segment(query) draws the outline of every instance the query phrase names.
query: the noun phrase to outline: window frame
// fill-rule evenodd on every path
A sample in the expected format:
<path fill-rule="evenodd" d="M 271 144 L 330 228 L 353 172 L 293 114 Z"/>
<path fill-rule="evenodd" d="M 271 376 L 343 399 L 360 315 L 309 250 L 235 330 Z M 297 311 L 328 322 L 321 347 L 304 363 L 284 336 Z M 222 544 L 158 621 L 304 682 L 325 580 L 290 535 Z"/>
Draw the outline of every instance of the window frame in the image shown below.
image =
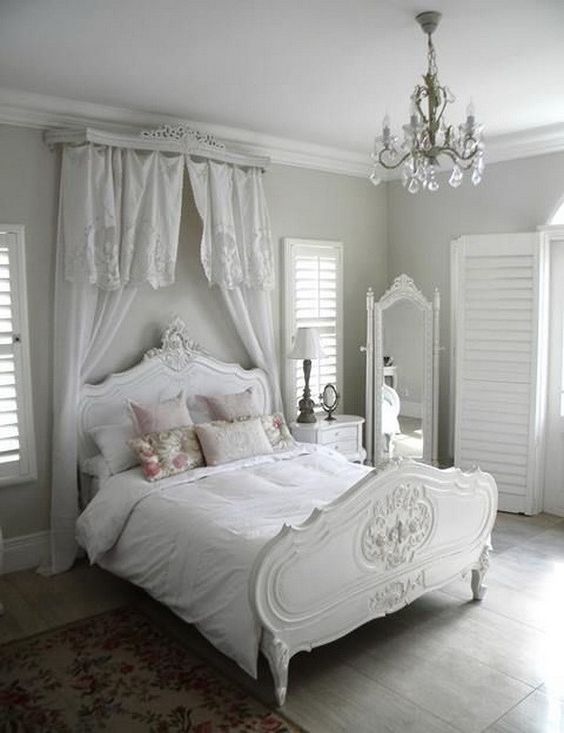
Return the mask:
<path fill-rule="evenodd" d="M 338 240 L 326 240 L 295 238 L 283 238 L 283 271 L 284 275 L 283 290 L 283 308 L 284 316 L 283 339 L 283 359 L 284 363 L 283 374 L 285 412 L 289 419 L 293 421 L 297 415 L 298 409 L 295 398 L 296 393 L 295 372 L 295 360 L 289 359 L 287 355 L 291 349 L 296 326 L 293 270 L 293 263 L 299 248 L 326 248 L 337 252 L 337 261 L 336 294 L 337 298 L 336 333 L 336 380 L 340 397 L 340 403 L 336 412 L 341 413 L 344 400 L 343 359 L 344 344 L 343 331 L 344 302 L 343 291 L 344 257 L 344 249 L 343 242 Z M 313 399 L 317 404 L 318 396 L 312 395 Z"/>
<path fill-rule="evenodd" d="M 21 225 L 0 224 L 0 234 L 6 235 L 9 245 L 13 244 L 13 257 L 10 251 L 10 279 L 15 285 L 15 295 L 12 300 L 14 331 L 19 337 L 19 342 L 14 342 L 14 352 L 16 371 L 16 398 L 18 406 L 18 425 L 20 429 L 20 446 L 23 450 L 18 463 L 19 473 L 2 475 L 2 464 L 0 464 L 0 487 L 28 482 L 37 480 L 37 466 L 35 432 L 34 422 L 28 310 L 25 240 L 25 226 Z"/>

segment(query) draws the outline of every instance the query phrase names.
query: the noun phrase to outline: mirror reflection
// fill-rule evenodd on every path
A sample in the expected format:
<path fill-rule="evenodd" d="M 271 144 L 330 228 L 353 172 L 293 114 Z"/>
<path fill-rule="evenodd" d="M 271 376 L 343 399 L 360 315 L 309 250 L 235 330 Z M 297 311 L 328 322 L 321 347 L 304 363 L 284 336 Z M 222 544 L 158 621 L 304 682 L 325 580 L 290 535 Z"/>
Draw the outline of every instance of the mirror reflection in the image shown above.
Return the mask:
<path fill-rule="evenodd" d="M 384 363 L 383 367 L 384 381 L 383 394 L 382 427 L 385 437 L 385 447 L 389 457 L 408 457 L 422 459 L 424 440 L 422 418 L 425 401 L 424 366 L 424 314 L 413 302 L 406 300 L 399 300 L 385 309 L 382 314 L 383 345 Z"/>

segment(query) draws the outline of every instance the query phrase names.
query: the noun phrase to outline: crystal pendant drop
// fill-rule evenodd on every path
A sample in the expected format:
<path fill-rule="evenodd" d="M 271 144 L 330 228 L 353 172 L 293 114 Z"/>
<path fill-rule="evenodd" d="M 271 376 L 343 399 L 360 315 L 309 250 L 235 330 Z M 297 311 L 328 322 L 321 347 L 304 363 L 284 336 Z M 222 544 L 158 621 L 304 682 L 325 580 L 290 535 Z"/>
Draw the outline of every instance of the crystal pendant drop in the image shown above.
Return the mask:
<path fill-rule="evenodd" d="M 454 165 L 452 169 L 451 175 L 449 179 L 449 183 L 451 187 L 456 188 L 460 186 L 463 180 L 463 173 L 458 165 Z"/>
<path fill-rule="evenodd" d="M 414 177 L 412 177 L 408 184 L 407 189 L 409 193 L 414 194 L 418 192 L 420 187 L 419 181 Z"/>
<path fill-rule="evenodd" d="M 482 175 L 477 167 L 475 167 L 472 173 L 471 180 L 473 185 L 477 186 L 480 183 L 482 179 Z"/>
<path fill-rule="evenodd" d="M 432 192 L 436 192 L 439 188 L 439 184 L 435 177 L 433 176 L 429 181 L 428 186 L 428 190 Z"/>
<path fill-rule="evenodd" d="M 377 186 L 381 183 L 381 179 L 379 175 L 377 174 L 376 170 L 373 170 L 370 175 L 369 178 L 373 185 Z"/>

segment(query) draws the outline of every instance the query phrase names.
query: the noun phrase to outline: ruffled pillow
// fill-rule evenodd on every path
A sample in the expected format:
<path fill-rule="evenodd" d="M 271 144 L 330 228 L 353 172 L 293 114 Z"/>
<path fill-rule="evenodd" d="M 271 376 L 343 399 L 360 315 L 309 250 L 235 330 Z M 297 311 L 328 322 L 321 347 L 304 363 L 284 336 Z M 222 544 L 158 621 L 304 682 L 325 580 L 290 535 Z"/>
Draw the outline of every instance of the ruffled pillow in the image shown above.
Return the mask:
<path fill-rule="evenodd" d="M 252 418 L 233 422 L 223 421 L 218 421 L 194 426 L 205 458 L 207 466 L 215 466 L 241 459 L 254 456 L 268 454 L 273 452 L 273 448 L 265 432 L 260 418 Z"/>
<path fill-rule="evenodd" d="M 176 397 L 150 405 L 145 405 L 129 400 L 128 404 L 133 425 L 138 435 L 145 435 L 149 433 L 166 431 L 193 424 L 193 422 L 187 407 L 185 391 L 181 391 Z"/>
<path fill-rule="evenodd" d="M 204 458 L 193 424 L 165 431 L 154 432 L 129 441 L 129 446 L 138 455 L 146 480 L 155 481 L 187 471 L 204 465 Z"/>

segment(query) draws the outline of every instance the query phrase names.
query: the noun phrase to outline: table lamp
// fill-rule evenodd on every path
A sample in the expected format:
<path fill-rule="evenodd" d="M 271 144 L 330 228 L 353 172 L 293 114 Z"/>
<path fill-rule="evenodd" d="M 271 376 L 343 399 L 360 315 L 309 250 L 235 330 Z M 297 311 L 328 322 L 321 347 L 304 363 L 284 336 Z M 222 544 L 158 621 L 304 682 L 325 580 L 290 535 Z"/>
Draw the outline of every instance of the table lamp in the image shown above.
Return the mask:
<path fill-rule="evenodd" d="M 311 398 L 311 394 L 309 386 L 309 382 L 311 370 L 311 360 L 325 357 L 326 355 L 323 349 L 318 329 L 314 327 L 299 327 L 296 332 L 292 349 L 288 355 L 288 358 L 295 359 L 303 359 L 303 369 L 305 385 L 303 395 L 298 404 L 299 408 L 299 414 L 297 418 L 297 422 L 302 423 L 316 423 L 316 417 L 314 411 L 314 402 Z"/>

